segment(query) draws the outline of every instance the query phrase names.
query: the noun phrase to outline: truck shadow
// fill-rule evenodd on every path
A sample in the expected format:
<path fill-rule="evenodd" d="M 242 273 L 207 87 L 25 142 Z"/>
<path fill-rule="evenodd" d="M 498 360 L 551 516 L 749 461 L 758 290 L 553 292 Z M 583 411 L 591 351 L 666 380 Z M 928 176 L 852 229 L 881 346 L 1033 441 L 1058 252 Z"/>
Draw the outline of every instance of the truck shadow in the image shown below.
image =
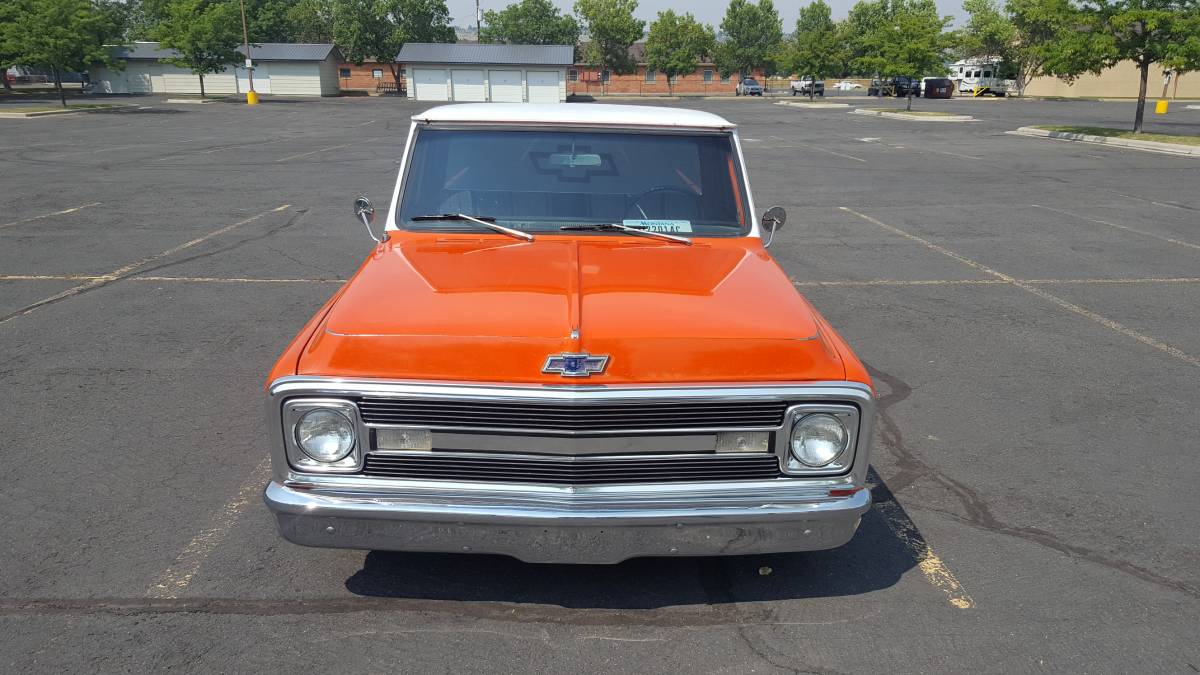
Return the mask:
<path fill-rule="evenodd" d="M 504 556 L 369 551 L 362 568 L 345 582 L 346 589 L 359 596 L 434 600 L 485 601 L 559 606 L 574 609 L 654 609 L 685 605 L 701 605 L 855 595 L 890 587 L 919 562 L 920 551 L 927 549 L 915 525 L 872 470 L 876 506 L 865 516 L 855 537 L 842 548 L 818 552 L 698 558 L 640 558 L 613 565 L 564 565 L 524 563 Z"/>

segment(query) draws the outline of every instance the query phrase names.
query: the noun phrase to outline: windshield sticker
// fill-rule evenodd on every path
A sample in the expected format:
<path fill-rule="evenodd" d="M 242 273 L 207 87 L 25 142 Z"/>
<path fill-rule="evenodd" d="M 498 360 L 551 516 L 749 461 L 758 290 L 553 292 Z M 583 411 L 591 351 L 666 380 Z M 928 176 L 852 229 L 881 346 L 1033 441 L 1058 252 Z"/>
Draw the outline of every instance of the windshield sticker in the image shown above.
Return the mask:
<path fill-rule="evenodd" d="M 625 226 L 648 230 L 649 231 L 667 233 L 690 233 L 693 231 L 690 221 L 684 220 L 664 220 L 642 219 L 627 219 L 622 222 Z"/>

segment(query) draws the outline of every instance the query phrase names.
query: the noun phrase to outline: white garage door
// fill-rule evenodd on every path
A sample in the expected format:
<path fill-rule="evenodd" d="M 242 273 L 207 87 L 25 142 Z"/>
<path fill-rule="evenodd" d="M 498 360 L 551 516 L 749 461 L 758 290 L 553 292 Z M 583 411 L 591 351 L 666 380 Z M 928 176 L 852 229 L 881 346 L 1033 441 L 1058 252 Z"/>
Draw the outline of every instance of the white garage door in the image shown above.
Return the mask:
<path fill-rule="evenodd" d="M 130 93 L 150 93 L 153 91 L 152 82 L 152 70 L 156 70 L 161 74 L 161 66 L 155 64 L 129 63 L 126 67 L 125 76 L 126 74 L 127 91 Z"/>
<path fill-rule="evenodd" d="M 483 70 L 460 70 L 456 69 L 451 71 L 452 93 L 452 100 L 466 102 L 481 102 L 487 100 L 483 74 Z"/>
<path fill-rule="evenodd" d="M 417 100 L 442 101 L 449 100 L 448 96 L 445 71 L 438 69 L 415 69 L 413 76 L 414 87 Z"/>
<path fill-rule="evenodd" d="M 522 72 L 518 70 L 490 70 L 489 77 L 491 92 L 491 101 L 496 102 L 523 102 L 524 98 L 523 93 Z"/>
<path fill-rule="evenodd" d="M 253 79 L 254 89 L 256 93 L 265 94 L 272 94 L 270 70 L 269 65 L 265 63 L 256 63 L 253 72 Z M 237 80 L 236 83 L 238 93 L 245 93 L 249 91 L 249 76 L 247 70 L 244 66 L 238 66 L 235 70 Z"/>
<path fill-rule="evenodd" d="M 558 75 L 558 71 L 528 71 L 528 100 L 532 103 L 555 103 L 560 102 L 560 93 Z"/>

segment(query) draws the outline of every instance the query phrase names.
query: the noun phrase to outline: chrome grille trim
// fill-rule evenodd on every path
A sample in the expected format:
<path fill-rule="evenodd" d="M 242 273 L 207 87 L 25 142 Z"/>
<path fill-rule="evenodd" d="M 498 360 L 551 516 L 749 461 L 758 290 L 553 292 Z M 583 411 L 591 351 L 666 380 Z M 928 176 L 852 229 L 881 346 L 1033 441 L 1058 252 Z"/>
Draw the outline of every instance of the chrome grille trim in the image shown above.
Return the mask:
<path fill-rule="evenodd" d="M 683 429 L 774 429 L 782 425 L 787 406 L 786 401 L 698 401 L 570 402 L 488 401 L 363 397 L 358 400 L 361 417 L 368 424 L 464 429 L 537 430 L 577 433 L 615 431 L 655 431 Z"/>
<path fill-rule="evenodd" d="M 390 454 L 368 453 L 362 475 L 376 477 L 426 480 L 471 481 L 557 485 L 590 485 L 778 479 L 781 475 L 777 457 L 772 454 L 733 456 L 705 456 L 701 455 L 650 457 L 613 456 L 570 459 L 505 455 L 496 457 L 426 454 Z"/>

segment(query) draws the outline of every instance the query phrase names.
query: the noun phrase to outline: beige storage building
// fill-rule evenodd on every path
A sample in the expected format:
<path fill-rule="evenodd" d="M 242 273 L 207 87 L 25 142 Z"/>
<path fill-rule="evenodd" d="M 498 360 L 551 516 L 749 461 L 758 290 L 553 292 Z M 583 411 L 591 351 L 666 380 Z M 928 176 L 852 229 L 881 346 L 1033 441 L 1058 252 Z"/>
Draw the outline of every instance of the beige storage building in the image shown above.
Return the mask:
<path fill-rule="evenodd" d="M 446 44 L 438 43 L 407 43 L 402 48 L 396 60 L 406 65 L 407 93 L 410 98 L 423 101 L 556 103 L 566 101 L 567 71 L 573 61 L 574 47 L 566 45 Z"/>
<path fill-rule="evenodd" d="M 1103 71 L 1099 75 L 1083 74 L 1070 84 L 1055 77 L 1038 77 L 1031 81 L 1025 89 L 1025 94 L 1031 96 L 1082 97 L 1109 98 L 1137 98 L 1139 89 L 1139 70 L 1133 61 L 1125 61 Z M 1200 71 L 1172 77 L 1167 89 L 1168 98 L 1200 100 Z M 1153 99 L 1160 98 L 1163 92 L 1163 69 L 1157 65 L 1151 65 L 1146 96 Z"/>
<path fill-rule="evenodd" d="M 252 43 L 250 50 L 254 65 L 254 88 L 257 93 L 290 96 L 336 96 L 340 94 L 338 72 L 341 55 L 333 44 Z M 125 62 L 123 71 L 96 65 L 89 73 L 97 92 L 115 94 L 200 94 L 200 78 L 187 69 L 163 63 L 159 59 L 174 57 L 176 53 L 153 42 L 134 42 L 130 46 L 116 48 L 116 56 Z M 249 91 L 249 77 L 245 67 L 239 64 L 219 73 L 204 76 L 204 88 L 207 95 L 243 94 Z"/>

